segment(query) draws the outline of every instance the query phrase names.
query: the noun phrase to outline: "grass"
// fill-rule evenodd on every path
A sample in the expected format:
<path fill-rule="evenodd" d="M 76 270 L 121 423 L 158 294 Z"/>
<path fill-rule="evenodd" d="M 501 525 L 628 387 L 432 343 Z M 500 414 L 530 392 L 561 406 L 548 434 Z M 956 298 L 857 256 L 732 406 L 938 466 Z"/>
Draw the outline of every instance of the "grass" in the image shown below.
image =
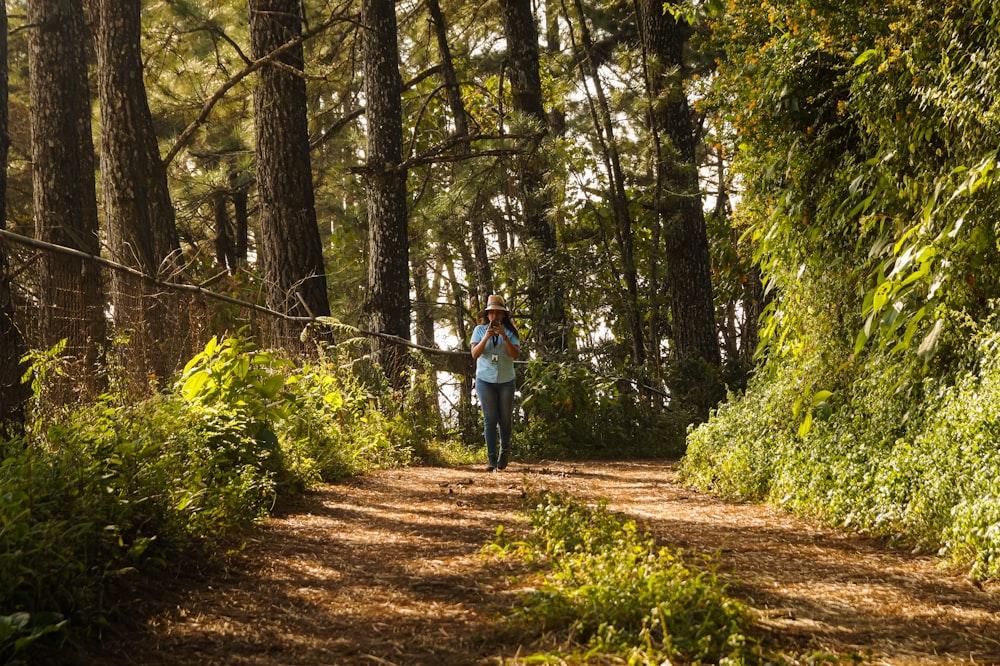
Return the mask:
<path fill-rule="evenodd" d="M 753 620 L 745 607 L 727 594 L 710 558 L 697 557 L 659 545 L 633 521 L 609 514 L 605 503 L 589 507 L 567 496 L 548 493 L 537 495 L 535 507 L 528 512 L 532 532 L 517 540 L 502 525 L 484 551 L 492 556 L 522 562 L 525 577 L 538 577 L 533 590 L 520 600 L 515 631 L 533 639 L 538 652 L 520 657 L 518 663 L 621 663 L 635 664 L 692 663 L 753 664 L 762 663 L 763 647 L 749 635 Z"/>

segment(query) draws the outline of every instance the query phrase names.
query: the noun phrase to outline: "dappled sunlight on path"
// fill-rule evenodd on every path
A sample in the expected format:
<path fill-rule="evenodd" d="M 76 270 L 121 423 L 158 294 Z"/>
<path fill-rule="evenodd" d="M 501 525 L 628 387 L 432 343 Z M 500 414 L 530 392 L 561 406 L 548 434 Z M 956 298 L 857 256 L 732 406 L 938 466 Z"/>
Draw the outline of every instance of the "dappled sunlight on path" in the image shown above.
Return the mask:
<path fill-rule="evenodd" d="M 502 663 L 525 651 L 505 635 L 502 616 L 510 614 L 515 584 L 502 564 L 479 554 L 499 525 L 523 529 L 524 489 L 564 491 L 591 502 L 607 497 L 609 510 L 635 517 L 663 543 L 691 552 L 717 554 L 720 575 L 732 582 L 731 592 L 751 606 L 765 631 L 790 649 L 860 653 L 876 664 L 1000 663 L 1000 591 L 976 587 L 963 576 L 940 569 L 933 558 L 886 550 L 878 541 L 817 527 L 769 507 L 729 504 L 678 486 L 674 464 L 652 462 L 513 465 L 503 474 L 487 474 L 471 467 L 394 470 L 321 488 L 296 499 L 253 531 L 225 574 L 181 579 L 143 601 L 141 627 L 111 630 L 102 648 L 74 662 L 84 664 L 282 664 L 378 664 L 451 666 Z"/>

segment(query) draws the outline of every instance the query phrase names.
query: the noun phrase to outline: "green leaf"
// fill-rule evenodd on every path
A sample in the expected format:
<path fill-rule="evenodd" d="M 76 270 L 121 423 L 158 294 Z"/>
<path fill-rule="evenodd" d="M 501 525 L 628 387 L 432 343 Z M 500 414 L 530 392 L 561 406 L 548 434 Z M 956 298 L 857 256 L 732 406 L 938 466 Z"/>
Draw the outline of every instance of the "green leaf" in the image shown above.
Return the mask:
<path fill-rule="evenodd" d="M 804 437 L 808 434 L 811 429 L 813 418 L 812 412 L 808 411 L 798 429 L 798 433 L 799 437 Z"/>
<path fill-rule="evenodd" d="M 205 387 L 208 383 L 210 379 L 210 375 L 207 371 L 201 370 L 190 375 L 183 384 L 181 390 L 183 397 L 189 400 L 194 400 L 200 397 Z"/>
<path fill-rule="evenodd" d="M 860 54 L 855 60 L 853 64 L 855 66 L 859 66 L 863 64 L 872 58 L 879 54 L 877 49 L 868 49 Z"/>
<path fill-rule="evenodd" d="M 857 354 L 863 349 L 867 341 L 869 336 L 867 331 L 867 327 L 863 327 L 858 333 L 855 340 L 854 353 Z"/>
<path fill-rule="evenodd" d="M 926 361 L 936 353 L 940 338 L 944 325 L 944 319 L 938 319 L 935 323 L 930 332 L 924 337 L 919 346 L 917 352 L 918 356 Z"/>
<path fill-rule="evenodd" d="M 833 394 L 833 392 L 829 390 L 820 390 L 813 394 L 812 398 L 812 402 L 813 406 L 819 405 L 827 401 Z"/>
<path fill-rule="evenodd" d="M 927 306 L 923 306 L 909 319 L 907 326 L 904 332 L 903 337 L 893 350 L 898 351 L 908 349 L 917 330 L 927 311 Z"/>
<path fill-rule="evenodd" d="M 284 376 L 277 374 L 270 376 L 260 387 L 260 392 L 265 398 L 272 399 L 277 395 L 284 385 Z"/>

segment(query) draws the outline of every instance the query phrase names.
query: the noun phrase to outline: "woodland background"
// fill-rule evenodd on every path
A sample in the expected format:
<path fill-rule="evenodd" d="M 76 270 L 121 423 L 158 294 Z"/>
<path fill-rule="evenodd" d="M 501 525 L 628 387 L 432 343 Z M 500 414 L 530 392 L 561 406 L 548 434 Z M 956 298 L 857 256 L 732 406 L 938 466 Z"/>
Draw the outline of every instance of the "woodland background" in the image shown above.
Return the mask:
<path fill-rule="evenodd" d="M 769 502 L 947 556 L 984 579 L 1000 575 L 1000 498 L 996 363 L 998 91 L 998 9 L 987 0 L 933 2 L 715 1 L 665 5 L 657 0 L 501 2 L 258 0 L 236 2 L 32 0 L 5 4 L 3 220 L 0 229 L 0 422 L 4 423 L 2 587 L 10 655 L 102 612 L 103 591 L 132 570 L 167 565 L 172 555 L 266 511 L 276 494 L 331 477 L 414 460 L 468 460 L 478 438 L 465 343 L 487 293 L 503 293 L 513 307 L 530 361 L 520 369 L 519 445 L 523 457 L 680 456 L 689 483 L 727 496 Z"/>

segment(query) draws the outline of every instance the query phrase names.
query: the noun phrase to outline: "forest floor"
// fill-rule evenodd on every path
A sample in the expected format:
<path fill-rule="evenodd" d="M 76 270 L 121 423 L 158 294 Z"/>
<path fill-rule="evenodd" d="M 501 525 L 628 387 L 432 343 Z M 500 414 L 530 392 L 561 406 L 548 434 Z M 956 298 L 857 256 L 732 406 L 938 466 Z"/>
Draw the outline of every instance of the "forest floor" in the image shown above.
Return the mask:
<path fill-rule="evenodd" d="M 456 666 L 518 663 L 517 656 L 531 654 L 531 646 L 519 646 L 504 622 L 524 585 L 510 565 L 480 554 L 501 523 L 509 530 L 526 530 L 525 490 L 552 489 L 590 502 L 605 498 L 611 511 L 633 517 L 665 545 L 717 556 L 718 572 L 730 585 L 729 592 L 753 610 L 761 635 L 799 656 L 815 651 L 844 656 L 855 654 L 870 664 L 1000 664 L 1000 586 L 978 586 L 961 573 L 942 568 L 936 558 L 890 549 L 878 540 L 824 528 L 767 506 L 728 503 L 678 485 L 676 462 L 512 464 L 504 473 L 485 473 L 480 467 L 416 468 L 386 471 L 320 488 L 300 496 L 250 532 L 244 549 L 230 560 L 225 570 L 188 572 L 146 593 L 134 626 L 109 628 L 100 648 L 77 656 L 75 663 L 89 665 L 314 665 L 343 664 Z"/>

